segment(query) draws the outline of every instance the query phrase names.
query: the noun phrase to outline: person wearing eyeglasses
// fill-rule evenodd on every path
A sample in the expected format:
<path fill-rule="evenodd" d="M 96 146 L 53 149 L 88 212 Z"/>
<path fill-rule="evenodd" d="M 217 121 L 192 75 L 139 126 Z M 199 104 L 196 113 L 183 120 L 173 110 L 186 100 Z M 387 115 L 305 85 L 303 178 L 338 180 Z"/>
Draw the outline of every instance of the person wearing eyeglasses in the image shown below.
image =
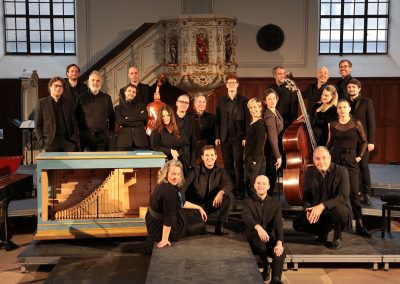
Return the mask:
<path fill-rule="evenodd" d="M 247 106 L 248 99 L 237 92 L 239 84 L 238 79 L 236 75 L 229 75 L 226 80 L 227 95 L 223 96 L 220 100 L 216 108 L 215 127 L 215 134 L 216 138 L 215 143 L 216 146 L 221 145 L 224 167 L 227 174 L 230 179 L 233 186 L 233 191 L 236 196 L 240 198 L 243 198 L 245 194 L 243 156 L 244 148 L 246 141 L 246 127 L 249 123 L 250 119 L 250 115 Z"/>
<path fill-rule="evenodd" d="M 353 79 L 352 74 L 351 76 L 352 70 L 352 63 L 349 59 L 344 59 L 339 62 L 339 72 L 341 77 L 336 83 L 338 94 L 338 99 L 340 100 L 344 99 L 349 100 L 349 96 L 347 90 L 347 85 L 350 80 Z"/>
<path fill-rule="evenodd" d="M 187 114 L 190 104 L 190 98 L 188 94 L 184 94 L 179 96 L 176 102 L 176 106 L 177 108 L 175 118 L 176 116 L 176 123 L 178 127 L 180 133 L 183 137 L 188 143 L 184 145 L 182 154 L 180 159 L 183 165 L 184 176 L 186 177 L 189 173 L 190 168 L 195 167 L 196 155 L 196 148 L 195 125 L 195 118 L 193 114 Z"/>
<path fill-rule="evenodd" d="M 62 96 L 66 82 L 60 77 L 55 77 L 50 80 L 48 85 L 50 96 L 40 99 L 37 104 L 35 112 L 35 134 L 41 148 L 48 152 L 64 152 L 77 151 L 79 143 L 77 122 L 74 113 L 74 106 L 73 102 Z"/>

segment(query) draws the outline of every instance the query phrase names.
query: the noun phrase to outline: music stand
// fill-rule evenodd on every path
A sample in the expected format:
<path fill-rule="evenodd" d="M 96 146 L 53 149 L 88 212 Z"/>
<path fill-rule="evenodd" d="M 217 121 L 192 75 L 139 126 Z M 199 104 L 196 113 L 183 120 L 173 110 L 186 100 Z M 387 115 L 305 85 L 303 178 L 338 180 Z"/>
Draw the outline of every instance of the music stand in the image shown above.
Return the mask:
<path fill-rule="evenodd" d="M 25 130 L 29 131 L 30 143 L 31 165 L 32 163 L 33 165 L 33 136 L 34 124 L 34 120 L 26 120 L 21 122 L 19 119 L 13 118 L 14 119 L 8 118 L 9 121 L 17 127 L 22 130 Z"/>

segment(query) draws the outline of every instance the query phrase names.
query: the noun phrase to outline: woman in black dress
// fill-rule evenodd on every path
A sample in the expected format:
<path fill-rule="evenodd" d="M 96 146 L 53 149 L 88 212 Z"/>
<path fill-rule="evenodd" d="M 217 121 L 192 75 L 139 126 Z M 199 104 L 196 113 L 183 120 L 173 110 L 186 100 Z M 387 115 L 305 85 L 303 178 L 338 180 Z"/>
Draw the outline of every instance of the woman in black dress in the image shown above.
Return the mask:
<path fill-rule="evenodd" d="M 153 130 L 151 134 L 151 145 L 153 150 L 158 151 L 162 151 L 166 155 L 168 160 L 174 159 L 175 160 L 180 160 L 184 167 L 189 165 L 189 157 L 184 156 L 183 146 L 189 143 L 185 137 L 180 135 L 178 127 L 176 123 L 174 112 L 170 106 L 164 105 L 159 109 L 156 122 Z"/>
<path fill-rule="evenodd" d="M 267 133 L 266 143 L 264 148 L 266 169 L 266 175 L 270 182 L 270 189 L 267 193 L 272 196 L 277 178 L 277 173 L 278 169 L 282 166 L 282 139 L 284 124 L 283 119 L 276 107 L 279 97 L 276 91 L 270 88 L 264 91 L 263 101 L 266 106 L 264 114 L 264 120 L 266 125 Z"/>
<path fill-rule="evenodd" d="M 338 96 L 336 88 L 332 85 L 327 85 L 322 91 L 320 103 L 315 104 L 313 117 L 312 124 L 313 132 L 318 146 L 326 146 L 328 138 L 328 123 L 329 123 L 337 119 L 337 112 L 336 107 L 338 100 Z"/>
<path fill-rule="evenodd" d="M 363 125 L 360 121 L 355 119 L 350 116 L 350 103 L 346 100 L 340 100 L 337 105 L 338 119 L 328 124 L 329 131 L 328 146 L 332 156 L 332 161 L 347 168 L 349 174 L 350 188 L 350 200 L 353 212 L 353 216 L 356 221 L 356 233 L 362 236 L 371 237 L 371 235 L 363 225 L 359 191 L 359 168 L 358 163 L 361 159 L 367 148 L 367 140 Z"/>
<path fill-rule="evenodd" d="M 264 159 L 264 149 L 266 130 L 265 122 L 262 118 L 262 102 L 255 98 L 253 98 L 248 101 L 247 106 L 252 117 L 250 124 L 246 128 L 245 160 L 245 176 L 247 195 L 249 196 L 253 191 L 254 183 L 256 178 L 260 173 L 261 169 Z"/>
<path fill-rule="evenodd" d="M 199 206 L 184 200 L 179 190 L 184 182 L 182 166 L 180 162 L 176 160 L 170 160 L 159 170 L 157 178 L 157 185 L 150 199 L 148 210 L 145 217 L 146 225 L 148 234 L 145 243 L 146 250 L 150 252 L 154 245 L 158 248 L 162 248 L 166 246 L 171 246 L 171 241 L 177 241 L 182 238 L 189 236 L 203 233 L 205 228 L 205 222 L 207 219 L 207 215 L 203 209 Z"/>

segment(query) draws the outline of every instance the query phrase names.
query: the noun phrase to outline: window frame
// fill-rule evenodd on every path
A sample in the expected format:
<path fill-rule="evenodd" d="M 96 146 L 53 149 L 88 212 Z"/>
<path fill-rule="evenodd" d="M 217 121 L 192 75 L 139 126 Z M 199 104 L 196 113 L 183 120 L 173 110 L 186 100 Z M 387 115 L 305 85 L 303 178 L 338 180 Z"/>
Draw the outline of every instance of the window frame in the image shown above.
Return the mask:
<path fill-rule="evenodd" d="M 76 0 L 36 0 L 32 1 L 24 0 L 3 0 L 4 32 L 4 51 L 6 55 L 28 55 L 47 56 L 51 55 L 58 56 L 76 56 L 76 12 Z M 39 8 L 44 2 L 49 5 L 49 14 L 42 13 L 40 7 L 37 13 L 30 11 L 30 4 L 37 4 Z M 25 13 L 17 13 L 16 4 L 25 4 Z M 59 13 L 54 13 L 53 4 L 62 4 L 62 11 Z M 65 14 L 65 4 L 72 4 L 72 15 Z M 6 4 L 14 4 L 14 13 L 7 13 Z M 31 20 L 38 20 L 38 29 L 32 29 L 31 27 Z M 61 29 L 56 29 L 54 22 L 61 19 L 62 25 Z M 26 46 L 24 51 L 18 51 L 18 44 L 25 44 Z M 66 19 L 70 20 L 69 24 L 73 24 L 73 29 L 66 28 Z M 19 31 L 25 32 L 25 38 L 19 39 Z M 31 34 L 38 33 L 38 40 L 33 40 Z M 41 24 L 48 20 L 49 24 L 48 29 Z M 14 44 L 15 51 L 10 51 L 9 44 Z M 18 20 L 26 26 L 22 28 L 18 27 Z M 62 40 L 54 40 L 57 34 L 62 36 Z M 33 50 L 33 44 L 38 44 L 38 51 Z M 66 37 L 67 32 L 73 40 L 69 41 Z M 13 27 L 9 27 L 10 20 L 14 22 Z M 46 39 L 42 38 L 44 34 L 48 37 Z M 61 47 L 63 51 L 57 51 Z M 74 52 L 66 52 L 71 49 Z M 49 46 L 49 51 L 45 48 Z M 70 45 L 69 49 L 66 45 Z M 61 46 L 57 47 L 58 43 Z"/>
<path fill-rule="evenodd" d="M 389 51 L 390 8 L 390 0 L 319 0 L 319 36 L 318 55 L 387 55 Z M 379 4 L 383 4 L 382 3 L 387 5 L 387 14 L 379 14 Z M 373 4 L 377 4 L 377 12 L 374 14 L 368 11 L 369 4 Z M 323 4 L 328 4 L 330 8 L 330 15 L 323 15 Z M 364 4 L 364 9 L 361 15 L 357 13 L 355 4 Z M 340 14 L 332 14 L 332 5 L 340 5 Z M 350 4 L 353 4 L 353 12 L 349 14 L 346 14 L 345 7 Z M 372 19 L 376 19 L 377 24 L 375 28 L 369 28 L 368 25 Z M 363 28 L 357 28 L 355 25 L 356 20 L 361 20 L 363 21 Z M 332 28 L 332 20 L 339 20 L 339 28 Z M 345 25 L 346 20 L 353 20 L 352 28 L 346 28 Z M 332 39 L 332 32 L 339 32 L 339 40 Z M 323 32 L 329 33 L 328 39 L 323 41 L 321 39 Z M 344 33 L 352 33 L 352 39 L 348 40 L 344 38 Z M 386 25 L 384 28 L 378 26 L 381 19 L 385 19 Z M 379 34 L 380 30 L 385 32 L 384 36 L 385 40 L 379 40 Z M 355 39 L 355 32 L 362 33 L 362 40 Z M 329 28 L 322 28 L 324 20 L 328 20 Z M 368 32 L 377 34 L 374 39 L 369 39 Z M 338 52 L 332 51 L 332 44 L 338 45 Z M 323 46 L 326 43 L 328 51 L 322 52 Z M 347 51 L 346 44 L 351 44 L 351 51 Z M 374 51 L 370 50 L 370 44 L 375 44 Z M 355 48 L 355 44 L 362 44 L 361 48 Z M 384 51 L 380 51 L 380 47 L 379 44 L 383 44 Z"/>

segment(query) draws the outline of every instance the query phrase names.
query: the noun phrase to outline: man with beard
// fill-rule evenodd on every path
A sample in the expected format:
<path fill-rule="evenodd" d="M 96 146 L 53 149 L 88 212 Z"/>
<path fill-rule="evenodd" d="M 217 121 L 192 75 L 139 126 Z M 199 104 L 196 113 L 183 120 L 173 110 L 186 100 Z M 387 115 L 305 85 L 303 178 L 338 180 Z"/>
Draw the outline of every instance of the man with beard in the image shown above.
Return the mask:
<path fill-rule="evenodd" d="M 351 74 L 352 70 L 352 64 L 350 60 L 344 59 L 339 62 L 339 72 L 341 77 L 336 83 L 338 94 L 338 98 L 339 100 L 343 99 L 347 99 L 348 101 L 349 97 L 347 91 L 347 85 L 349 81 L 353 78 Z"/>
<path fill-rule="evenodd" d="M 79 97 L 84 94 L 87 90 L 87 86 L 84 84 L 78 81 L 80 70 L 79 66 L 75 64 L 71 64 L 66 67 L 66 74 L 67 78 L 64 90 L 63 97 L 67 98 L 76 105 L 76 103 Z"/>
<path fill-rule="evenodd" d="M 140 103 L 144 103 L 146 106 L 150 101 L 154 101 L 149 97 L 150 88 L 149 85 L 145 84 L 139 82 L 139 72 L 137 68 L 135 67 L 130 67 L 128 71 L 128 77 L 130 80 L 130 84 L 135 85 L 136 87 L 136 102 Z M 120 104 L 125 102 L 125 88 L 121 88 L 119 94 L 119 102 Z"/>

